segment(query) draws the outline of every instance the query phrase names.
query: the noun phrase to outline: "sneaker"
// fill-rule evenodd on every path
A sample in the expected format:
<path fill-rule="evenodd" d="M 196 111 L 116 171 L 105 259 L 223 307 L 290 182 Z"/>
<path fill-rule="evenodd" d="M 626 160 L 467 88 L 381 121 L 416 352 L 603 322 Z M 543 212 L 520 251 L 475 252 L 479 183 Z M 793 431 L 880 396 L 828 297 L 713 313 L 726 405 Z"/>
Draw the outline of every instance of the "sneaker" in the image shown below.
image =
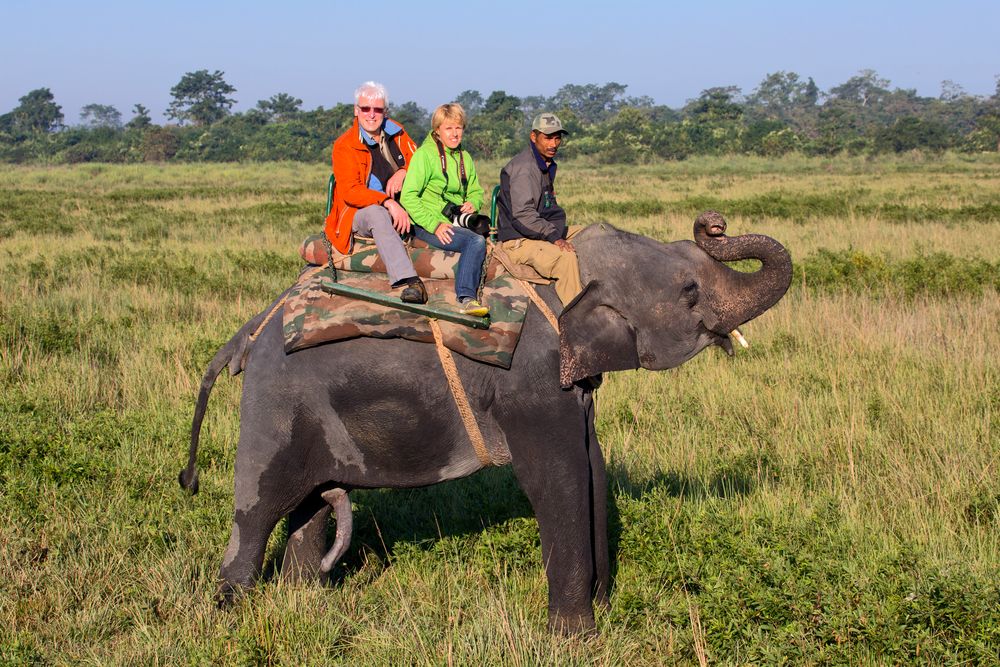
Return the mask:
<path fill-rule="evenodd" d="M 404 287 L 401 293 L 400 298 L 402 302 L 418 304 L 423 304 L 427 302 L 427 294 L 426 289 L 422 281 L 416 279 L 415 281 L 408 284 Z"/>
<path fill-rule="evenodd" d="M 463 300 L 460 304 L 460 313 L 466 315 L 470 315 L 478 317 L 485 317 L 489 312 L 488 308 L 482 304 L 478 300 L 471 298 Z"/>

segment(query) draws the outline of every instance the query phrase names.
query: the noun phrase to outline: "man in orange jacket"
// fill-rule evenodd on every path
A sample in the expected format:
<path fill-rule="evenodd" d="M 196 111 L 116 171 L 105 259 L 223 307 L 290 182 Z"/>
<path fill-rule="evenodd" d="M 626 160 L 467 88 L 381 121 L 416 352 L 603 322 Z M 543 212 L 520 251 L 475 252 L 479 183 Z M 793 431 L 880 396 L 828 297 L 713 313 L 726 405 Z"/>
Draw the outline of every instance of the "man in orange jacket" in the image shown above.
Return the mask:
<path fill-rule="evenodd" d="M 332 159 L 335 184 L 331 209 L 325 225 L 325 232 L 333 247 L 342 253 L 350 252 L 353 234 L 373 238 L 378 252 L 385 265 L 393 289 L 402 287 L 401 300 L 410 303 L 425 303 L 427 299 L 426 289 L 414 269 L 400 235 L 409 232 L 411 225 L 408 214 L 397 200 L 410 160 L 417 147 L 401 125 L 386 117 L 387 95 L 385 87 L 369 80 L 355 91 L 354 124 L 333 143 Z"/>

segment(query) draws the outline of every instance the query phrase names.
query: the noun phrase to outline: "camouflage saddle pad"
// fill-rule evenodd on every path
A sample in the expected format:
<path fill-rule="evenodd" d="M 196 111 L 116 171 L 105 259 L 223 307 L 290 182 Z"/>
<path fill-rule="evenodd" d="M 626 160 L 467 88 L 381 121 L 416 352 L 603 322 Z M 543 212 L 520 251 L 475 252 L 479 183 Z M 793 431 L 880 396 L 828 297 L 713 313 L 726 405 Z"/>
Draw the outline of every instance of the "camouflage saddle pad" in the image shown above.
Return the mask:
<path fill-rule="evenodd" d="M 328 266 L 319 271 L 310 266 L 289 293 L 283 308 L 283 332 L 286 353 L 330 342 L 365 336 L 379 338 L 401 338 L 433 344 L 434 338 L 428 316 L 329 293 L 323 285 L 335 282 Z M 520 334 L 529 300 L 515 278 L 500 271 L 488 279 L 483 290 L 483 302 L 490 308 L 490 326 L 485 331 L 439 319 L 444 346 L 473 360 L 509 369 Z M 387 274 L 371 272 L 373 267 L 357 271 L 339 270 L 336 282 L 358 288 L 390 294 Z M 453 280 L 424 280 L 428 295 L 428 305 L 444 309 L 456 309 Z M 428 255 L 427 262 L 429 266 L 443 259 Z M 425 249 L 435 255 L 457 255 L 437 250 Z"/>

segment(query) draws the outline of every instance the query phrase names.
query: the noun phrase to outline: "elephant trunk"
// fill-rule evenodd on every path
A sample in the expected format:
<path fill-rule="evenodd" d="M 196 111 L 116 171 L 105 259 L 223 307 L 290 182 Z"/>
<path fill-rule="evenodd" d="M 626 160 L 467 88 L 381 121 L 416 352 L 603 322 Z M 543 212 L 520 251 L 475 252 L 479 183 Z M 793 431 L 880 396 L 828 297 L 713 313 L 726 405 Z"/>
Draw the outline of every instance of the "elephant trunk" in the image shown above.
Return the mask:
<path fill-rule="evenodd" d="M 792 265 L 789 253 L 781 244 L 768 236 L 752 234 L 729 238 L 725 236 L 726 222 L 721 214 L 715 211 L 706 211 L 699 215 L 694 224 L 694 239 L 697 245 L 713 258 L 721 262 L 748 259 L 756 259 L 762 262 L 762 267 L 754 273 L 743 273 L 723 266 L 721 271 L 707 286 L 713 310 L 720 320 L 714 331 L 726 334 L 742 324 L 760 315 L 776 303 L 786 293 L 791 281 Z"/>

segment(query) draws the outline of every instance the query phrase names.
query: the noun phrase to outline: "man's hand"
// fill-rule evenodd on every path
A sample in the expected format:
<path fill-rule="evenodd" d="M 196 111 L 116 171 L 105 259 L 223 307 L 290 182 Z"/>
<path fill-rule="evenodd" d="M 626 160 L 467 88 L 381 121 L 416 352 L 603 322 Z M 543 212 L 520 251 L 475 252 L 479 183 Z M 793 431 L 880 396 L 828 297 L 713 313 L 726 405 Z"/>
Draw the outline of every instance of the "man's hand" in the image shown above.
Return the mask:
<path fill-rule="evenodd" d="M 470 202 L 464 202 L 460 209 L 462 213 L 468 213 L 470 214 L 475 212 L 474 208 Z"/>
<path fill-rule="evenodd" d="M 435 230 L 434 234 L 442 244 L 448 244 L 451 242 L 454 235 L 454 227 L 449 223 L 440 223 Z"/>
<path fill-rule="evenodd" d="M 392 199 L 387 199 L 384 204 L 391 216 L 394 229 L 400 234 L 404 234 L 410 231 L 411 225 L 409 217 L 405 209 L 399 203 Z"/>
<path fill-rule="evenodd" d="M 559 239 L 552 243 L 561 250 L 571 252 L 575 252 L 575 249 L 571 242 L 565 239 Z"/>
<path fill-rule="evenodd" d="M 406 173 L 406 169 L 398 169 L 388 181 L 385 188 L 385 193 L 390 197 L 394 198 L 400 192 Z"/>

